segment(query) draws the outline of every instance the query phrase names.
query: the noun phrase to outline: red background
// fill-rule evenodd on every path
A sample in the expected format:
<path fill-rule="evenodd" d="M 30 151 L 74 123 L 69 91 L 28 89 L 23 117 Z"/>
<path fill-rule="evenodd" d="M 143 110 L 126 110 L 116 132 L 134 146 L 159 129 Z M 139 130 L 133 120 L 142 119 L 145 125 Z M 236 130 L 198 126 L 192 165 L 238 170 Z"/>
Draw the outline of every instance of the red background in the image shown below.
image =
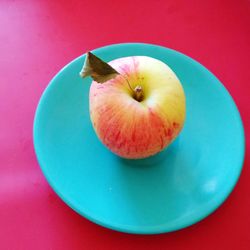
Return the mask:
<path fill-rule="evenodd" d="M 160 1 L 137 1 L 133 0 L 121 1 L 96 0 L 74 1 L 19 1 L 1 0 L 0 5 L 0 177 L 0 249 L 144 249 L 250 249 L 250 194 L 250 147 L 248 138 L 250 130 L 250 73 L 249 63 L 250 59 L 250 2 L 246 0 L 232 1 L 190 1 L 182 0 Z M 158 44 L 178 50 L 196 59 L 208 68 L 222 81 L 233 97 L 240 110 L 244 124 L 246 136 L 246 156 L 242 174 L 236 187 L 224 204 L 213 214 L 199 223 L 188 228 L 172 233 L 150 236 L 129 235 L 109 230 L 96 225 L 75 213 L 61 201 L 49 186 L 41 172 L 35 156 L 32 140 L 32 129 L 34 113 L 41 94 L 52 77 L 67 63 L 87 50 L 114 43 L 121 42 L 144 42 Z"/>

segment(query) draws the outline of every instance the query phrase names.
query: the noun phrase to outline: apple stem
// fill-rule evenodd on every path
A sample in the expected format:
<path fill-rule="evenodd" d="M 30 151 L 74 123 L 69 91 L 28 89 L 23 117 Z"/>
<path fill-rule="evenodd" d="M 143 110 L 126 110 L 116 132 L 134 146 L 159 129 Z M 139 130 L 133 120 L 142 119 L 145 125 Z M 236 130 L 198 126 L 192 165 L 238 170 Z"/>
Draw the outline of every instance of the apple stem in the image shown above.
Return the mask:
<path fill-rule="evenodd" d="M 142 101 L 144 96 L 143 95 L 143 90 L 141 86 L 139 85 L 137 85 L 134 90 L 134 97 L 138 102 Z"/>
<path fill-rule="evenodd" d="M 130 90 L 132 91 L 134 99 L 138 101 L 138 102 L 142 101 L 143 97 L 143 91 L 141 86 L 139 85 L 138 85 L 133 89 L 130 84 L 128 80 L 125 76 L 121 75 L 125 80 L 127 83 Z"/>

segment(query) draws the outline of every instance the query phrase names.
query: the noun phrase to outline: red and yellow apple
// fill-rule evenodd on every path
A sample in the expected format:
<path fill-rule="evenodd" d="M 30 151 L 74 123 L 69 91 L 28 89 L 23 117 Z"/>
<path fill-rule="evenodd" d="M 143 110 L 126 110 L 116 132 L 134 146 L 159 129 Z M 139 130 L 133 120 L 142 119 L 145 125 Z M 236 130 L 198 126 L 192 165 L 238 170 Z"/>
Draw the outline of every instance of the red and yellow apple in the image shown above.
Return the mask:
<path fill-rule="evenodd" d="M 143 158 L 151 156 L 161 151 L 173 141 L 180 132 L 183 127 L 185 116 L 185 95 L 181 83 L 173 71 L 166 64 L 159 60 L 145 56 L 135 56 L 120 58 L 109 62 L 109 65 L 119 73 L 112 79 L 110 79 L 103 83 L 99 83 L 95 81 L 91 83 L 89 98 L 91 119 L 95 132 L 104 145 L 114 153 L 124 158 L 135 159 Z"/>

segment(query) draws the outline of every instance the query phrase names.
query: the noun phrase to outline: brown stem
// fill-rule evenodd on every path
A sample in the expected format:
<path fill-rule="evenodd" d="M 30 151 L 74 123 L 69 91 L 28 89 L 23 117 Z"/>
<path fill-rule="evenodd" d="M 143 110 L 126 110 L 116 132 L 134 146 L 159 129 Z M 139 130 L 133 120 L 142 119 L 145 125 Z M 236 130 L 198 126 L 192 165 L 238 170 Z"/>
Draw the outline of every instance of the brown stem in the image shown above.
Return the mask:
<path fill-rule="evenodd" d="M 137 85 L 134 90 L 134 97 L 138 102 L 142 101 L 144 96 L 142 87 L 139 85 Z"/>
<path fill-rule="evenodd" d="M 141 86 L 139 85 L 138 85 L 133 89 L 128 80 L 125 76 L 121 75 L 125 80 L 127 83 L 130 90 L 132 91 L 134 99 L 140 102 L 140 100 L 141 102 L 144 96 L 143 93 L 143 90 Z"/>

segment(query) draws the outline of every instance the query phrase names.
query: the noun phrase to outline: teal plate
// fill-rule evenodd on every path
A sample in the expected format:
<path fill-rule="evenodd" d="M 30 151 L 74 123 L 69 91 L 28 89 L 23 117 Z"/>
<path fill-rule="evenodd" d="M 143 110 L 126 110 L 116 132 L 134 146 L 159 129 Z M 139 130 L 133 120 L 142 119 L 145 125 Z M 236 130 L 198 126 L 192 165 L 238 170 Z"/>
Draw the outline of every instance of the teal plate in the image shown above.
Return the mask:
<path fill-rule="evenodd" d="M 166 150 L 155 156 L 142 160 L 126 160 L 118 157 L 105 148 L 97 138 L 91 124 L 89 116 L 88 96 L 91 79 L 83 80 L 78 76 L 86 56 L 84 55 L 76 59 L 63 68 L 52 80 L 41 97 L 36 113 L 34 123 L 34 145 L 38 160 L 43 172 L 51 186 L 64 202 L 81 215 L 98 224 L 111 229 L 124 232 L 142 234 L 154 234 L 174 231 L 196 223 L 207 216 L 220 206 L 230 193 L 238 180 L 242 167 L 245 149 L 243 128 L 240 116 L 236 106 L 232 98 L 217 78 L 203 66 L 192 59 L 176 51 L 155 45 L 134 43 L 113 45 L 94 50 L 95 54 L 107 61 L 122 57 L 136 55 L 144 55 L 154 57 L 168 64 L 175 72 L 181 81 L 186 95 L 187 115 L 184 129 L 175 141 Z"/>

